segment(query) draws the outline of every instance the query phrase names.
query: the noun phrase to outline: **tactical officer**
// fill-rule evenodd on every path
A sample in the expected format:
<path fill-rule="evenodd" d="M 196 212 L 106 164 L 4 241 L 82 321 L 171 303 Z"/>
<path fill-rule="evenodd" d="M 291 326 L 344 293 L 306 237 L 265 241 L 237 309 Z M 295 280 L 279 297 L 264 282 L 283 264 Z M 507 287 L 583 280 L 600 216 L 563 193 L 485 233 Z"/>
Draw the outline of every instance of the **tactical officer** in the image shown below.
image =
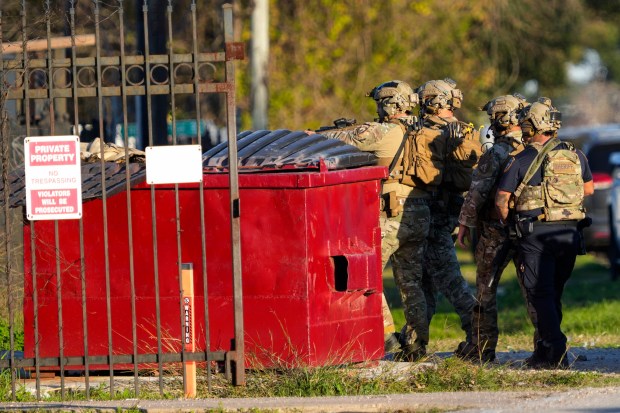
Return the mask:
<path fill-rule="evenodd" d="M 428 141 L 428 149 L 432 152 L 431 161 L 425 164 L 434 167 L 435 171 L 426 174 L 423 167 L 421 173 L 432 177 L 428 189 L 432 194 L 431 209 L 431 222 L 424 261 L 426 276 L 430 278 L 434 290 L 428 293 L 434 296 L 437 291 L 443 294 L 454 307 L 461 320 L 461 327 L 465 332 L 467 341 L 471 341 L 471 314 L 475 303 L 475 299 L 461 273 L 452 236 L 458 222 L 458 217 L 463 201 L 463 192 L 469 188 L 473 166 L 477 160 L 477 154 L 481 152 L 479 136 L 472 126 L 459 121 L 454 115 L 453 110 L 460 107 L 463 96 L 452 79 L 447 78 L 443 80 L 432 80 L 425 83 L 418 88 L 423 126 L 416 136 L 420 143 Z M 475 161 L 468 164 L 449 163 L 456 160 L 451 148 L 463 148 L 472 145 L 470 150 L 462 151 L 466 158 L 466 162 Z M 434 311 L 434 300 L 429 300 L 430 306 L 427 311 L 429 324 Z"/>
<path fill-rule="evenodd" d="M 561 124 L 561 114 L 552 105 L 549 98 L 541 98 L 520 112 L 519 121 L 524 136 L 531 136 L 531 143 L 525 150 L 510 159 L 499 182 L 495 203 L 501 222 L 507 222 L 509 211 L 509 200 L 514 196 L 515 221 L 518 238 L 518 263 L 517 274 L 522 281 L 529 301 L 536 311 L 540 338 L 531 357 L 526 360 L 526 365 L 535 368 L 559 368 L 568 367 L 566 337 L 561 330 L 560 324 L 562 319 L 561 298 L 564 286 L 570 275 L 580 249 L 581 235 L 577 225 L 585 218 L 583 199 L 593 193 L 592 175 L 586 157 L 570 143 L 557 140 L 557 131 Z"/>
<path fill-rule="evenodd" d="M 515 256 L 516 246 L 510 238 L 506 227 L 499 222 L 494 203 L 499 178 L 510 157 L 520 152 L 524 147 L 521 129 L 518 124 L 518 113 L 528 104 L 523 96 L 517 94 L 495 97 L 482 108 L 489 116 L 490 126 L 494 139 L 493 145 L 482 156 L 477 167 L 473 173 L 472 183 L 460 211 L 459 222 L 458 241 L 461 247 L 465 247 L 464 241 L 469 238 L 470 228 L 476 228 L 479 236 L 475 252 L 475 261 L 477 266 L 476 279 L 476 302 L 472 314 L 472 341 L 461 343 L 455 352 L 457 356 L 475 361 L 490 362 L 495 361 L 495 351 L 498 340 L 497 307 L 496 296 L 498 284 L 502 273 L 508 263 Z M 535 314 L 530 306 L 528 310 L 532 323 L 536 325 Z"/>
<path fill-rule="evenodd" d="M 411 142 L 409 132 L 414 128 L 415 120 L 413 112 L 418 102 L 418 96 L 406 82 L 394 80 L 380 84 L 366 95 L 375 100 L 377 106 L 378 122 L 367 122 L 357 126 L 320 132 L 325 136 L 339 139 L 362 150 L 374 153 L 378 158 L 378 163 L 388 167 L 390 174 L 387 180 L 383 183 L 382 196 L 382 210 L 380 214 L 380 223 L 382 239 L 382 263 L 384 267 L 391 258 L 395 282 L 401 294 L 407 326 L 404 339 L 412 344 L 407 349 L 408 360 L 416 359 L 425 353 L 419 349 L 425 350 L 429 337 L 426 309 L 426 299 L 422 290 L 423 258 L 429 228 L 430 216 L 428 204 L 429 194 L 415 187 L 411 179 L 407 174 L 408 166 L 404 164 L 410 151 L 409 146 Z M 391 344 L 393 326 L 390 311 L 384 298 L 383 314 L 386 337 L 386 346 L 398 345 L 398 340 Z M 385 350 L 396 350 L 392 347 Z"/>

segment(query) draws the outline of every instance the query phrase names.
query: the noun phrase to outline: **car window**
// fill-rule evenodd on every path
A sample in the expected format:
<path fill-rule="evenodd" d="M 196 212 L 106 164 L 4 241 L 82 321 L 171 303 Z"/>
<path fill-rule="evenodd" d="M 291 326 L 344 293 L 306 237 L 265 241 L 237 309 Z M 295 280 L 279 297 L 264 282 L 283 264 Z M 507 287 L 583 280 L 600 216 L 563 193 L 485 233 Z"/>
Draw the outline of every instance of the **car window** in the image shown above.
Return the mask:
<path fill-rule="evenodd" d="M 620 151 L 620 141 L 615 143 L 610 143 L 593 145 L 586 154 L 592 172 L 601 172 L 611 174 L 613 167 L 609 163 L 609 155 L 614 152 Z"/>

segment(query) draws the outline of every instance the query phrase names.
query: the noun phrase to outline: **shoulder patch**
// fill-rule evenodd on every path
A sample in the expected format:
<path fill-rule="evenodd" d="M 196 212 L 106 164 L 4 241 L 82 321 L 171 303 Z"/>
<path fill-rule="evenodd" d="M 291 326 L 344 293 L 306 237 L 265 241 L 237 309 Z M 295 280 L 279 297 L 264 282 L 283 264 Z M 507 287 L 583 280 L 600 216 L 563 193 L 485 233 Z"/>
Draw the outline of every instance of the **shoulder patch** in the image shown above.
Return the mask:
<path fill-rule="evenodd" d="M 513 157 L 511 157 L 508 162 L 505 168 L 504 169 L 504 173 L 505 173 L 510 169 L 513 164 L 515 160 L 515 158 Z"/>
<path fill-rule="evenodd" d="M 481 157 L 477 167 L 480 173 L 484 175 L 486 175 L 493 163 L 493 157 L 491 153 L 489 152 L 490 153 L 486 153 Z"/>
<path fill-rule="evenodd" d="M 363 124 L 359 126 L 358 127 L 356 131 L 359 134 L 361 134 L 365 132 L 369 129 L 370 129 L 371 125 L 372 124 L 366 123 Z"/>

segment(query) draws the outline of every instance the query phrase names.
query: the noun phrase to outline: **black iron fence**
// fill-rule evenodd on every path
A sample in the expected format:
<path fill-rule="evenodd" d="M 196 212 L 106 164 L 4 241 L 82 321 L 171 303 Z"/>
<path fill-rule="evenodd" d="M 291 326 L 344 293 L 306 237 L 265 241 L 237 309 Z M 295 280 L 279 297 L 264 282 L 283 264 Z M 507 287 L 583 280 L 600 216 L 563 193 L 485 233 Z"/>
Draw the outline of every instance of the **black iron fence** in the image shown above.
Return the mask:
<path fill-rule="evenodd" d="M 187 10 L 175 10 L 170 0 L 164 10 L 154 10 L 145 0 L 141 9 L 134 11 L 144 29 L 139 31 L 129 30 L 123 0 L 112 5 L 94 0 L 86 7 L 70 0 L 65 10 L 59 10 L 49 1 L 30 4 L 23 0 L 10 10 L 0 9 L 0 111 L 2 146 L 2 179 L 3 231 L 2 248 L 5 310 L 3 314 L 9 337 L 0 367 L 11 374 L 11 394 L 15 400 L 19 380 L 24 374 L 36 381 L 36 398 L 41 399 L 41 377 L 52 372 L 59 378 L 61 398 L 66 398 L 66 375 L 69 370 L 81 372 L 87 399 L 91 392 L 90 377 L 93 371 L 107 371 L 110 395 L 115 395 L 115 378 L 121 369 L 133 373 L 133 392 L 139 398 L 145 365 L 157 371 L 160 393 L 164 395 L 166 366 L 197 362 L 210 387 L 212 371 L 219 365 L 236 385 L 245 383 L 241 281 L 240 233 L 238 209 L 239 192 L 236 163 L 229 166 L 232 273 L 234 324 L 230 348 L 216 351 L 210 340 L 206 254 L 209 241 L 205 235 L 205 210 L 202 184 L 195 187 L 199 213 L 201 263 L 196 263 L 202 274 L 195 275 L 204 289 L 197 294 L 204 330 L 194 352 L 181 344 L 188 323 L 182 302 L 184 296 L 182 252 L 187 246 L 181 236 L 179 186 L 174 184 L 176 237 L 163 242 L 158 235 L 158 201 L 155 186 L 150 185 L 150 207 L 138 212 L 151 215 L 150 235 L 134 234 L 136 212 L 130 195 L 136 183 L 144 181 L 145 167 L 131 161 L 130 147 L 141 141 L 148 146 L 161 145 L 161 103 L 166 105 L 165 115 L 170 126 L 169 144 L 178 145 L 177 125 L 180 102 L 191 107 L 197 131 L 192 143 L 202 144 L 201 127 L 205 94 L 218 94 L 225 97 L 226 126 L 230 159 L 237 159 L 234 60 L 243 58 L 243 44 L 233 42 L 233 19 L 231 5 L 223 5 L 224 51 L 203 53 L 197 27 L 197 6 L 193 0 Z M 117 144 L 123 148 L 125 156 L 120 163 L 106 163 L 102 144 L 99 163 L 82 165 L 83 200 L 101 202 L 101 232 L 98 246 L 86 245 L 83 220 L 78 220 L 74 234 L 68 235 L 58 221 L 53 222 L 49 248 L 54 271 L 51 275 L 41 261 L 42 233 L 36 222 L 27 221 L 22 211 L 25 204 L 24 170 L 20 161 L 24 137 L 78 134 L 84 123 L 93 119 L 94 135 L 105 141 L 107 124 L 113 111 L 119 121 Z M 151 243 L 152 263 L 150 278 L 154 291 L 154 345 L 146 350 L 140 344 L 138 330 L 143 322 L 136 283 L 144 281 L 143 268 L 136 268 L 136 244 L 143 243 L 147 237 Z M 176 250 L 175 275 L 178 279 L 178 329 L 162 329 L 161 279 L 172 275 L 160 273 L 159 252 L 163 249 Z M 128 266 L 121 276 L 128 276 L 129 311 L 121 316 L 115 311 L 112 291 L 118 281 L 111 251 L 122 247 L 127 250 Z M 92 289 L 89 276 L 95 271 L 104 273 L 105 321 L 92 326 L 89 311 Z M 126 192 L 124 222 L 110 221 L 109 198 L 120 192 Z M 131 319 L 131 351 L 119 350 L 115 325 Z M 64 325 L 75 325 L 75 319 L 81 319 L 81 350 L 76 355 L 66 350 L 74 335 Z M 79 260 L 68 264 L 63 247 L 69 237 L 78 241 Z M 165 52 L 152 53 L 150 43 L 153 31 L 165 32 Z M 42 311 L 54 311 L 56 334 L 43 333 L 50 325 L 42 326 Z M 66 293 L 72 282 L 77 286 L 76 306 L 67 309 Z M 86 264 L 86 255 L 94 248 L 101 250 L 101 260 L 95 266 Z M 93 332 L 107 349 L 106 354 L 92 354 Z M 111 234 L 120 227 L 126 238 L 122 246 L 110 242 Z M 180 20 L 190 36 L 177 43 L 174 34 Z M 48 307 L 41 295 L 44 288 L 51 289 L 56 302 Z M 152 27 L 150 15 L 165 13 L 165 24 Z M 131 137 L 130 123 L 146 125 Z M 20 349 L 22 326 L 26 337 L 26 348 Z M 32 315 L 24 314 L 24 302 L 32 309 Z M 189 381 L 184 368 L 179 370 L 184 382 Z M 49 348 L 57 349 L 57 354 L 50 357 Z M 71 273 L 80 279 L 71 281 Z M 134 46 L 126 46 L 129 38 Z"/>

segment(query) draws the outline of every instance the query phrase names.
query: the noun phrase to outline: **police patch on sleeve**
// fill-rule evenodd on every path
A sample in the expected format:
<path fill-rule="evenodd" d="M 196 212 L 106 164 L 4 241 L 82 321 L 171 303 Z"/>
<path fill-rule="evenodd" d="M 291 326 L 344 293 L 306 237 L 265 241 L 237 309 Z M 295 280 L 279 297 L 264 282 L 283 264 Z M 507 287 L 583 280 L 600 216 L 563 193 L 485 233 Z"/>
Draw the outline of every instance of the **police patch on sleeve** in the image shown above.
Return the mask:
<path fill-rule="evenodd" d="M 505 173 L 510 169 L 513 164 L 515 160 L 515 158 L 513 157 L 511 157 L 508 163 L 504 169 L 504 173 Z"/>
<path fill-rule="evenodd" d="M 486 175 L 488 172 L 493 160 L 491 156 L 482 156 L 482 157 L 478 166 L 478 170 L 482 175 Z"/>

